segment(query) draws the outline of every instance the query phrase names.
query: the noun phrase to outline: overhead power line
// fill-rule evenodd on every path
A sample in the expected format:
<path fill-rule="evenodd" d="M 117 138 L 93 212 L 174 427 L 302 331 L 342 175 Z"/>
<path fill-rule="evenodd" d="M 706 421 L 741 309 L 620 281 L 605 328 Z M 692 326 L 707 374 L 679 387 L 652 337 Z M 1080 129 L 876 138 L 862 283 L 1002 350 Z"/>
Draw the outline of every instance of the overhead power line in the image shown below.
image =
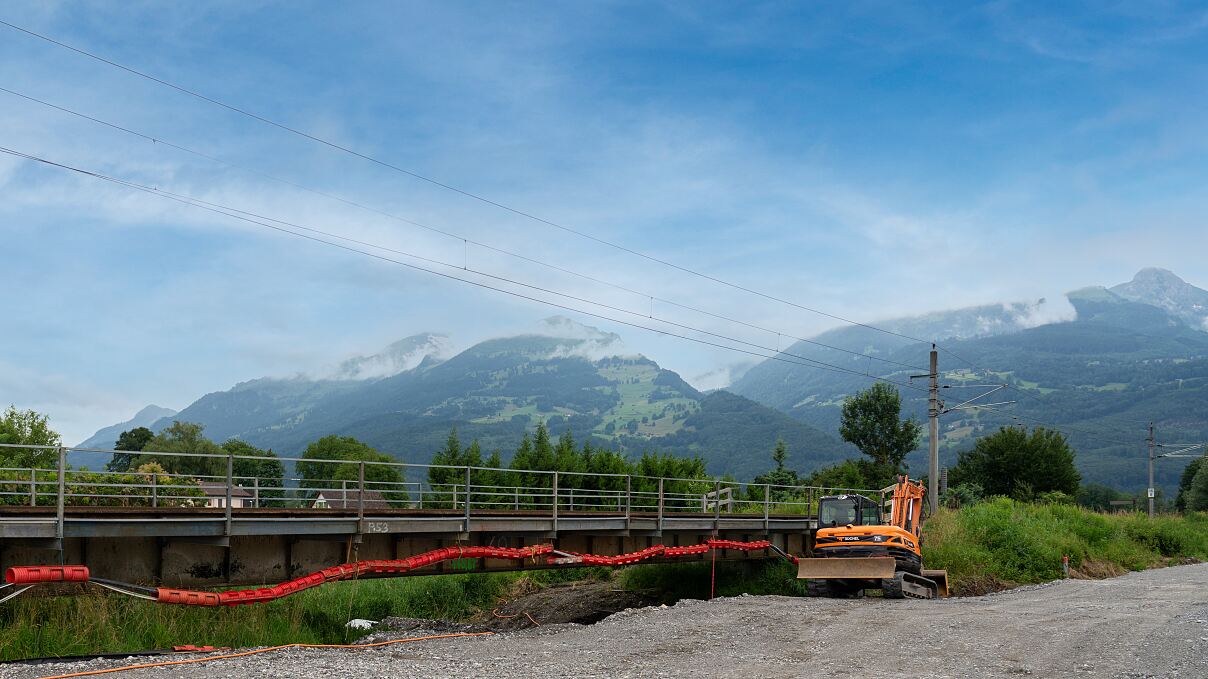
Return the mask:
<path fill-rule="evenodd" d="M 197 99 L 380 166 L 522 217 L 620 251 L 732 289 L 855 326 L 916 342 L 926 343 L 928 340 L 861 322 L 804 305 L 705 273 L 562 224 L 484 196 L 438 180 L 266 117 L 125 65 L 26 28 L 1 20 L 1 25 L 174 90 Z"/>
<path fill-rule="evenodd" d="M 665 298 L 566 268 L 437 227 L 419 222 L 330 193 L 316 189 L 229 161 L 108 121 L 7 88 L 0 87 L 1 92 L 92 122 L 153 143 L 171 148 L 224 166 L 253 174 L 257 176 L 354 207 L 475 246 L 622 291 L 646 299 L 771 334 L 820 347 L 914 370 L 926 370 L 922 367 L 836 346 L 727 316 Z"/>
<path fill-rule="evenodd" d="M 358 151 L 349 147 L 342 145 L 255 113 L 248 110 L 225 102 L 117 62 L 103 57 L 92 52 L 73 46 L 50 37 L 5 21 L 0 20 L 0 24 L 20 32 L 129 73 L 230 111 L 282 130 L 339 151 L 362 159 L 369 162 L 466 197 L 582 238 L 613 248 L 617 250 L 700 278 L 727 287 L 808 312 L 855 326 L 892 336 L 916 342 L 925 343 L 929 340 L 865 323 L 827 312 L 726 280 L 690 267 L 684 266 L 659 257 L 654 256 L 626 246 L 539 216 L 531 212 L 517 208 L 484 196 L 435 179 L 392 163 Z M 741 323 L 750 327 L 767 332 L 773 332 L 765 328 L 721 316 L 676 303 L 664 300 L 669 303 L 732 322 Z M 965 359 L 937 343 L 937 349 L 944 351 L 955 358 L 979 370 L 988 371 Z M 1011 389 L 1043 403 L 1041 399 L 1030 393 L 1008 384 Z M 835 366 L 840 371 L 864 376 L 868 374 L 841 368 Z M 584 276 L 574 271 L 563 270 L 571 275 Z M 822 345 L 850 353 L 858 353 L 826 345 Z M 593 279 L 597 282 L 608 285 L 614 285 L 605 281 Z M 859 354 L 874 360 L 881 360 L 866 354 Z M 608 319 L 628 325 L 632 324 L 614 319 Z M 644 294 L 633 290 L 625 290 L 635 294 Z M 491 246 L 482 245 L 495 250 L 499 250 Z M 306 237 L 302 233 L 293 235 Z M 344 247 L 337 244 L 327 243 L 339 247 Z M 793 337 L 782 333 L 776 333 L 784 336 Z M 707 334 L 713 334 L 706 331 L 698 331 Z M 410 266 L 414 266 L 399 262 L 394 262 Z M 613 286 L 622 289 L 626 289 L 621 286 Z M 446 275 L 438 272 L 432 272 L 441 275 Z M 730 339 L 732 341 L 741 342 L 743 341 Z M 544 266 L 546 263 L 536 262 Z M 764 350 L 773 351 L 769 347 Z M 685 338 L 699 341 L 694 338 Z M 101 121 L 94 119 L 97 123 Z M 805 359 L 811 361 L 815 359 Z M 654 332 L 663 332 L 658 330 Z"/>
<path fill-rule="evenodd" d="M 1030 416 L 1012 412 L 1008 412 L 992 406 L 975 406 L 980 409 L 992 411 L 1018 420 L 1026 420 L 1057 431 L 1074 432 L 1086 437 L 1123 446 L 1135 446 L 1140 445 L 1140 440 L 1127 441 L 1106 437 L 1100 434 L 1067 425 L 1060 425 Z"/>
<path fill-rule="evenodd" d="M 728 336 L 674 323 L 651 316 L 650 320 L 766 351 L 776 351 L 771 355 L 669 331 L 617 318 L 432 269 L 292 230 L 284 225 L 390 252 L 542 292 L 629 314 L 639 314 L 568 294 L 425 257 L 364 242 L 280 220 L 268 218 L 234 208 L 197 199 L 54 161 L 21 151 L 0 147 L 0 152 L 158 196 L 163 198 L 291 235 L 438 276 L 604 320 L 710 346 L 768 359 L 880 381 L 915 390 L 924 391 L 911 384 L 852 370 L 824 362 L 783 352 Z"/>

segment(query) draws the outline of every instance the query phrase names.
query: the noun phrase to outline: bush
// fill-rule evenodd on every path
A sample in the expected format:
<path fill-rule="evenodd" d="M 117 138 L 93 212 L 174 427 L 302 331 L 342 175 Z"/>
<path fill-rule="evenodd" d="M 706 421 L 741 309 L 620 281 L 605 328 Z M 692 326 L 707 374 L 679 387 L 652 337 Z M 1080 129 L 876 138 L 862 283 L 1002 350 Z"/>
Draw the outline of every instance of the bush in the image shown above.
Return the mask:
<path fill-rule="evenodd" d="M 966 482 L 951 487 L 946 490 L 943 496 L 941 504 L 946 507 L 953 509 L 958 509 L 962 507 L 971 506 L 983 501 L 985 493 L 982 487 L 976 483 Z"/>

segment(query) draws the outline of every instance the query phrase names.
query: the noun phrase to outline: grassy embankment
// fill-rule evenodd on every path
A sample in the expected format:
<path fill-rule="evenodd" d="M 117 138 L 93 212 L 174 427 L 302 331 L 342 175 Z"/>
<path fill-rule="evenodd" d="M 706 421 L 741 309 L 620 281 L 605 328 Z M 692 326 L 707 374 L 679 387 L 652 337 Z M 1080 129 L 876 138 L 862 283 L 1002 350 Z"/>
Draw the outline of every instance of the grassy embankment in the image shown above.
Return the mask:
<path fill-rule="evenodd" d="M 382 619 L 388 615 L 458 620 L 493 607 L 498 599 L 522 588 L 522 579 L 548 583 L 582 576 L 607 577 L 602 569 L 503 574 L 433 576 L 330 584 L 270 604 L 229 608 L 196 608 L 160 605 L 119 596 L 22 597 L 0 607 L 0 661 L 30 657 L 132 651 L 186 644 L 240 647 L 289 643 L 339 643 L 349 639 L 343 623 L 350 618 Z M 1099 514 L 1071 506 L 1026 504 L 1000 498 L 958 511 L 945 510 L 927 523 L 923 544 L 927 567 L 947 569 L 957 594 L 974 594 L 1020 584 L 1044 582 L 1061 577 L 1061 556 L 1069 554 L 1074 577 L 1105 577 L 1191 559 L 1208 560 L 1208 515 L 1162 516 L 1151 520 L 1140 514 Z M 707 562 L 633 567 L 619 572 L 616 580 L 628 589 L 657 591 L 665 601 L 709 596 L 712 564 Z M 725 597 L 742 593 L 800 595 L 805 592 L 791 565 L 777 560 L 751 565 L 717 564 L 716 595 Z"/>
<path fill-rule="evenodd" d="M 1062 577 L 1062 556 L 1068 554 L 1073 577 L 1100 578 L 1191 560 L 1208 560 L 1208 516 L 1201 514 L 1149 518 L 1142 514 L 1101 514 L 1074 506 L 1020 503 L 1002 497 L 957 511 L 945 510 L 929 521 L 924 530 L 923 553 L 927 568 L 946 568 L 958 594 L 976 594 L 1022 584 L 1045 582 Z"/>
<path fill-rule="evenodd" d="M 362 618 L 376 620 L 396 616 L 454 620 L 464 618 L 484 608 L 489 609 L 524 576 L 548 580 L 566 576 L 560 573 L 452 575 L 332 583 L 263 605 L 211 608 L 159 605 L 151 602 L 107 593 L 56 597 L 20 597 L 0 607 L 0 661 L 31 657 L 60 656 L 144 650 L 187 644 L 239 647 L 293 643 L 342 643 L 360 634 L 345 629 L 347 619 Z"/>

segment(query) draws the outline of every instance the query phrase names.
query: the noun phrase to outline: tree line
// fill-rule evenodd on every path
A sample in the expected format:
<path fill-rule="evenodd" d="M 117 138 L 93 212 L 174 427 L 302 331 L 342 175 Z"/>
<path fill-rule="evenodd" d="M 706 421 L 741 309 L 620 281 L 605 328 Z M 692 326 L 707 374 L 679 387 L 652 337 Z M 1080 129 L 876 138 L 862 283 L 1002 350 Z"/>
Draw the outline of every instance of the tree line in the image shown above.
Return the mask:
<path fill-rule="evenodd" d="M 582 492 L 583 503 L 613 501 L 625 492 L 626 477 L 639 502 L 649 505 L 657 500 L 657 477 L 684 480 L 664 483 L 664 495 L 689 497 L 708 492 L 712 486 L 702 457 L 681 457 L 647 451 L 635 458 L 587 440 L 579 444 L 569 430 L 554 439 L 543 422 L 531 433 L 525 433 L 506 465 L 498 448 L 485 457 L 477 440 L 463 445 L 454 427 L 427 469 L 428 492 L 421 498 L 404 488 L 405 476 L 392 458 L 356 438 L 332 435 L 308 444 L 296 466 L 299 487 L 311 493 L 292 492 L 291 502 L 311 501 L 323 490 L 358 488 L 363 467 L 366 488 L 392 504 L 423 501 L 427 506 L 448 507 L 465 502 L 466 466 L 475 504 L 521 507 L 548 506 L 555 470 L 560 490 Z M 144 426 L 122 432 L 104 472 L 73 470 L 68 490 L 86 504 L 140 504 L 140 498 L 119 498 L 118 484 L 154 483 L 192 503 L 199 479 L 225 480 L 227 456 L 231 456 L 235 482 L 256 479 L 262 506 L 282 506 L 291 493 L 284 485 L 285 469 L 275 453 L 233 438 L 219 444 L 206 438 L 201 424 L 177 421 L 157 434 Z M 1045 428 L 1006 427 L 977 439 L 948 472 L 947 505 L 957 508 L 996 495 L 1022 500 L 1081 504 L 1097 510 L 1111 510 L 1113 501 L 1135 501 L 1138 497 L 1098 484 L 1083 485 L 1075 464 L 1076 453 L 1061 433 Z M 781 439 L 772 452 L 773 467 L 747 484 L 746 501 L 762 501 L 766 483 L 775 502 L 792 501 L 804 486 L 844 489 L 879 489 L 892 484 L 906 470 L 905 459 L 921 442 L 922 426 L 913 418 L 901 418 L 901 396 L 892 385 L 878 383 L 844 400 L 839 435 L 863 454 L 805 475 L 786 467 L 788 449 Z M 62 443 L 43 415 L 10 407 L 0 418 L 0 443 L 58 446 Z M 35 481 L 48 485 L 56 479 L 57 450 L 0 448 L 0 467 L 35 470 Z M 1173 505 L 1177 511 L 1208 511 L 1208 466 L 1200 457 L 1186 467 Z M 0 485 L 7 493 L 0 503 L 26 503 L 29 475 L 11 471 L 0 477 Z M 53 503 L 51 491 L 38 503 Z"/>

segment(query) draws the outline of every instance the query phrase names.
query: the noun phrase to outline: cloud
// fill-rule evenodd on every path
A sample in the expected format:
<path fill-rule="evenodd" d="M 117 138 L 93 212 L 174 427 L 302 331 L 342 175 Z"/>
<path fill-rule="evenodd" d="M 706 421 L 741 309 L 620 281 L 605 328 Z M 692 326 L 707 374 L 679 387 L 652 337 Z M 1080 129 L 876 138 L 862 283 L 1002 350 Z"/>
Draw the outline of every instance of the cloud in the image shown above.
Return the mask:
<path fill-rule="evenodd" d="M 453 345 L 449 337 L 439 334 L 426 333 L 403 339 L 391 344 L 380 352 L 369 356 L 355 356 L 343 361 L 338 365 L 315 375 L 315 379 L 354 380 L 377 379 L 395 375 L 415 368 L 427 358 L 442 360 L 446 359 L 454 354 Z"/>
<path fill-rule="evenodd" d="M 558 339 L 570 340 L 559 345 L 548 354 L 549 358 L 579 357 L 594 361 L 609 357 L 625 355 L 628 351 L 619 334 L 602 331 L 595 327 L 579 323 L 561 315 L 547 318 L 540 324 L 537 334 Z"/>
<path fill-rule="evenodd" d="M 1012 313 L 1015 321 L 1022 328 L 1032 328 L 1044 325 L 1073 321 L 1077 319 L 1077 311 L 1064 294 L 1044 297 L 1033 303 L 1023 303 L 1004 305 L 1005 309 Z"/>
<path fill-rule="evenodd" d="M 751 361 L 739 361 L 695 376 L 687 381 L 695 388 L 701 391 L 709 391 L 728 387 L 743 376 L 749 370 L 759 362 L 751 359 Z"/>

